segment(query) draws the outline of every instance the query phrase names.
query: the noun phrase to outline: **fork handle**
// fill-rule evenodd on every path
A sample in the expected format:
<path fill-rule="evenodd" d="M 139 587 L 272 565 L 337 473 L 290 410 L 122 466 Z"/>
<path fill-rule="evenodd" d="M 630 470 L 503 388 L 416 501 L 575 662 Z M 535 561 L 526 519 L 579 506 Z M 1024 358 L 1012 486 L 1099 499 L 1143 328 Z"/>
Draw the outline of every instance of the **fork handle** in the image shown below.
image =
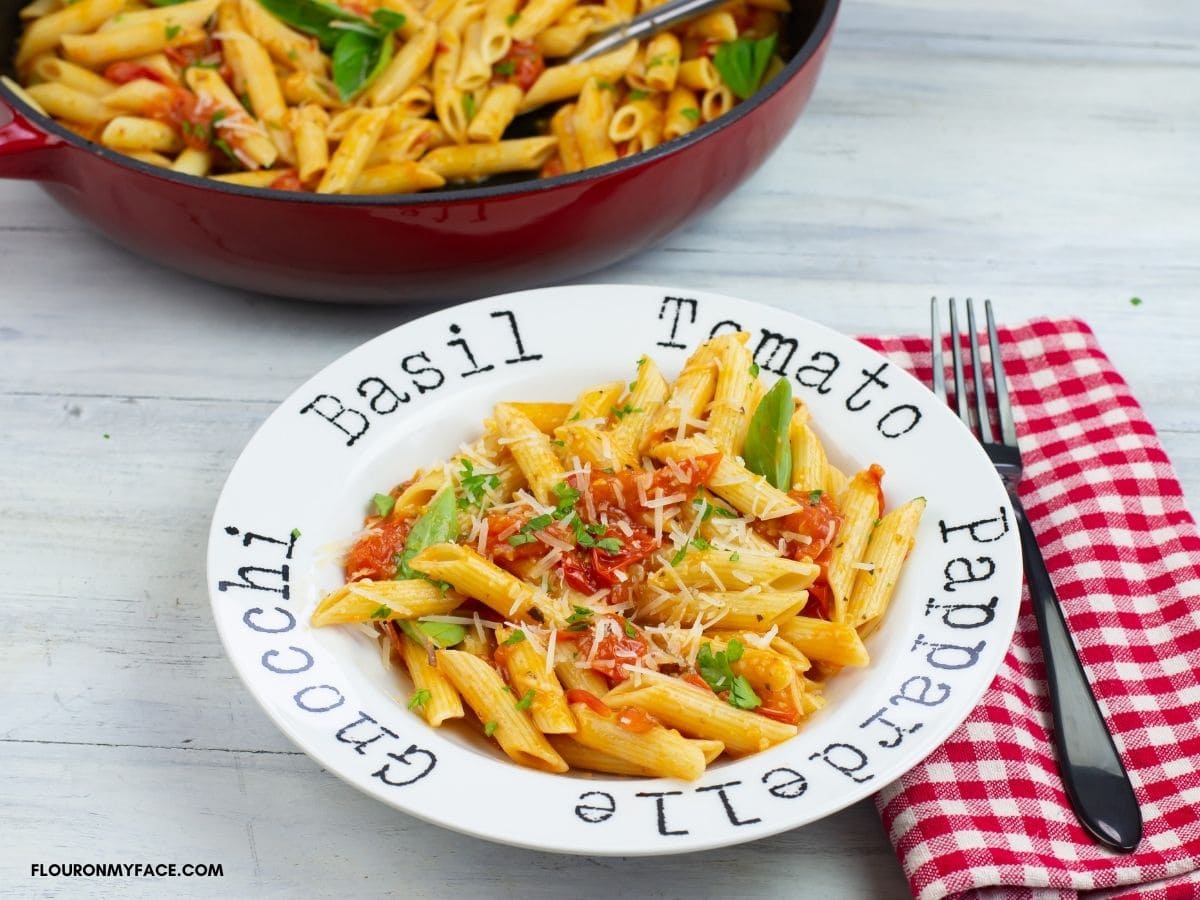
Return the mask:
<path fill-rule="evenodd" d="M 1068 799 L 1082 825 L 1100 843 L 1125 853 L 1134 850 L 1141 838 L 1142 818 L 1134 790 L 1096 701 L 1067 628 L 1062 608 L 1034 533 L 1015 491 L 1010 490 L 1019 530 L 1026 577 L 1037 622 L 1053 715 L 1053 735 L 1057 760 Z"/>

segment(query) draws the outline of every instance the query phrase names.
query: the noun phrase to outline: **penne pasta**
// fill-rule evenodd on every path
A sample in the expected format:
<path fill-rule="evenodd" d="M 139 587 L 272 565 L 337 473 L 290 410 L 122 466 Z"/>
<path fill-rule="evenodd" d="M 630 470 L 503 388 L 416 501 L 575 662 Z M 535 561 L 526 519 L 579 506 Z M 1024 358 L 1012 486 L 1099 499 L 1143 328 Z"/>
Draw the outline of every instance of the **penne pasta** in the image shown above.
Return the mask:
<path fill-rule="evenodd" d="M 716 759 L 759 752 L 788 739 L 825 705 L 824 685 L 844 667 L 870 664 L 863 636 L 876 627 L 890 602 L 924 509 L 923 498 L 884 511 L 879 465 L 858 473 L 836 497 L 822 488 L 779 490 L 748 468 L 735 452 L 754 441 L 748 460 L 807 437 L 813 483 L 830 484 L 829 467 L 806 406 L 781 406 L 771 423 L 744 424 L 763 395 L 744 331 L 713 338 L 696 348 L 673 383 L 647 355 L 639 359 L 633 381 L 600 382 L 570 397 L 508 398 L 496 403 L 474 441 L 371 500 L 365 525 L 342 561 L 346 582 L 327 593 L 310 616 L 313 627 L 368 624 L 384 634 L 414 683 L 408 706 L 434 727 L 473 710 L 488 737 L 519 765 L 554 773 L 573 767 L 625 777 L 698 779 Z M 327 124 L 347 138 L 371 116 L 386 120 L 399 147 L 420 125 L 383 107 L 336 114 Z M 456 146 L 366 168 L 363 179 L 391 168 L 421 169 L 439 151 L 464 149 Z M 793 472 L 780 464 L 772 475 L 785 482 Z M 142 152 L 170 163 L 158 150 Z"/>

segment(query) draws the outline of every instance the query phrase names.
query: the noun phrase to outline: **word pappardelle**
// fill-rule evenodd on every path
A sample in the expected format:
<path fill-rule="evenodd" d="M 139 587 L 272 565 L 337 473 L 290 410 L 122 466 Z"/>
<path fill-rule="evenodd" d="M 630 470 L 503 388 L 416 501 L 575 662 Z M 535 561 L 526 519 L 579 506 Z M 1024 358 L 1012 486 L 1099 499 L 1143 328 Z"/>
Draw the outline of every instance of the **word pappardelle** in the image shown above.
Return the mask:
<path fill-rule="evenodd" d="M 627 20 L 656 0 L 300 0 L 35 0 L 20 12 L 27 24 L 15 60 L 26 100 L 89 140 L 167 169 L 249 186 L 334 193 L 380 194 L 413 192 L 510 172 L 570 173 L 616 160 L 688 133 L 749 97 L 784 65 L 775 51 L 781 16 L 790 0 L 733 0 L 723 8 L 639 45 L 636 41 L 586 63 L 564 62 L 594 34 Z M 545 109 L 537 124 L 506 134 L 517 115 Z"/>
<path fill-rule="evenodd" d="M 829 463 L 804 406 L 794 401 L 786 377 L 766 392 L 741 333 L 719 336 L 696 349 L 673 384 L 644 356 L 632 381 L 596 385 L 572 403 L 499 402 L 480 439 L 450 460 L 373 499 L 374 511 L 345 559 L 346 585 L 323 598 L 311 619 L 313 626 L 358 623 L 378 633 L 389 662 L 405 666 L 414 687 L 408 705 L 435 727 L 473 711 L 480 729 L 519 764 L 555 773 L 574 768 L 617 774 L 697 779 L 714 758 L 754 753 L 794 736 L 802 719 L 822 706 L 822 684 L 841 668 L 869 662 L 861 636 L 877 625 L 889 602 L 925 505 L 921 497 L 885 513 L 879 465 L 848 477 Z"/>

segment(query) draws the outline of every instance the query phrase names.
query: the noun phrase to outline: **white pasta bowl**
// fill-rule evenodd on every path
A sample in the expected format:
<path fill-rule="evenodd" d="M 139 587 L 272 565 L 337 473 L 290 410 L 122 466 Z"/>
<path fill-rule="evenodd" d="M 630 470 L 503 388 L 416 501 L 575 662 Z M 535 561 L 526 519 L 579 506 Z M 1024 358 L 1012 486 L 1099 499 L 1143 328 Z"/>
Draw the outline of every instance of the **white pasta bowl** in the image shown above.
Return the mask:
<path fill-rule="evenodd" d="M 208 553 L 208 579 L 215 620 L 230 658 L 253 695 L 281 729 L 320 764 L 367 794 L 419 818 L 478 837 L 535 849 L 579 854 L 644 855 L 693 851 L 752 840 L 812 822 L 860 800 L 919 763 L 963 722 L 993 678 L 1010 642 L 1020 598 L 1020 554 L 1009 501 L 986 456 L 953 414 L 910 375 L 858 342 L 788 312 L 723 296 L 674 287 L 595 285 L 537 290 L 476 301 L 415 320 L 353 350 L 305 383 L 268 418 L 235 464 L 214 513 Z M 431 728 L 405 706 L 412 689 L 403 673 L 387 668 L 376 643 L 357 627 L 310 629 L 308 618 L 322 594 L 343 584 L 340 553 L 361 526 L 366 500 L 477 437 L 481 421 L 500 400 L 568 400 L 588 384 L 626 378 L 640 354 L 650 354 L 671 378 L 694 347 L 716 331 L 745 329 L 763 375 L 785 377 L 808 406 L 833 461 L 848 471 L 880 463 L 889 506 L 922 495 L 929 505 L 883 624 L 866 639 L 870 665 L 841 671 L 827 686 L 825 708 L 807 718 L 796 737 L 755 755 L 713 764 L 697 782 L 579 774 L 555 775 L 521 768 L 467 728 Z M 961 578 L 964 564 L 977 580 Z"/>

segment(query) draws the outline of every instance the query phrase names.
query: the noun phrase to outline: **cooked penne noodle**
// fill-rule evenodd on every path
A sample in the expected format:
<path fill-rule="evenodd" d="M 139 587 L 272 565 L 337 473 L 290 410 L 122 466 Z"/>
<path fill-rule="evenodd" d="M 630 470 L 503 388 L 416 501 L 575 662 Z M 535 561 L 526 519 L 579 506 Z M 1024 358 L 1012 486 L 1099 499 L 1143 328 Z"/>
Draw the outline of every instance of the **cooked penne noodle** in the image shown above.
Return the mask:
<path fill-rule="evenodd" d="M 152 151 L 166 153 L 176 153 L 183 147 L 180 138 L 170 126 L 156 120 L 130 116 L 118 116 L 110 120 L 100 135 L 100 142 L 109 148 L 126 151 Z"/>
<path fill-rule="evenodd" d="M 694 91 L 708 91 L 720 86 L 720 78 L 710 59 L 704 55 L 693 59 L 684 61 L 679 65 L 678 78 L 678 83 Z"/>
<path fill-rule="evenodd" d="M 839 623 L 798 615 L 780 624 L 779 634 L 809 659 L 838 665 L 865 666 L 870 659 L 856 629 L 845 623 Z"/>
<path fill-rule="evenodd" d="M 448 719 L 462 718 L 465 714 L 459 693 L 449 679 L 435 666 L 430 664 L 427 650 L 402 633 L 393 623 L 390 634 L 413 683 L 415 700 L 422 700 L 414 707 L 430 726 L 437 727 Z"/>
<path fill-rule="evenodd" d="M 414 619 L 423 616 L 449 613 L 462 602 L 462 598 L 440 590 L 430 582 L 420 578 L 377 582 L 365 581 L 353 582 L 329 594 L 320 602 L 310 618 L 310 624 L 316 627 L 357 622 L 386 621 L 396 619 Z"/>
<path fill-rule="evenodd" d="M 114 111 L 94 95 L 59 82 L 46 82 L 28 87 L 25 91 L 47 114 L 84 125 L 101 125 L 112 119 Z M 115 147 L 113 149 L 151 149 L 138 146 L 131 146 L 127 148 Z"/>
<path fill-rule="evenodd" d="M 380 137 L 389 114 L 386 108 L 373 108 L 363 113 L 348 129 L 331 158 L 317 188 L 317 193 L 347 193 L 355 186 L 363 172 L 366 162 Z"/>
<path fill-rule="evenodd" d="M 548 103 L 578 95 L 589 78 L 595 78 L 599 81 L 614 83 L 618 80 L 637 54 L 638 43 L 633 41 L 609 53 L 581 63 L 565 64 L 546 69 L 528 90 L 519 111 L 525 112 L 535 109 Z"/>
<path fill-rule="evenodd" d="M 389 162 L 363 169 L 353 184 L 353 193 L 362 194 L 405 194 L 440 186 L 445 183 L 445 179 L 431 169 L 415 161 L 405 161 Z"/>
<path fill-rule="evenodd" d="M 643 356 L 638 363 L 637 374 L 626 400 L 620 407 L 612 406 L 611 411 L 617 420 L 611 430 L 612 445 L 620 465 L 634 467 L 639 461 L 642 436 L 648 424 L 668 396 L 670 388 L 657 366 L 649 357 Z"/>
<path fill-rule="evenodd" d="M 500 141 L 504 132 L 515 116 L 523 95 L 520 88 L 512 84 L 499 84 L 489 90 L 467 130 L 467 137 L 473 141 L 496 143 Z"/>
<path fill-rule="evenodd" d="M 444 543 L 427 548 L 415 556 L 411 562 L 412 568 L 436 580 L 448 582 L 462 594 L 473 597 L 510 620 L 522 619 L 535 604 L 535 594 L 532 587 L 468 548 L 456 544 Z"/>
<path fill-rule="evenodd" d="M 558 19 L 575 4 L 576 0 L 529 0 L 522 8 L 511 26 L 511 33 L 514 41 L 531 41 L 536 35 Z"/>
<path fill-rule="evenodd" d="M 559 155 L 565 172 L 570 173 L 580 171 L 584 168 L 583 156 L 575 137 L 574 122 L 575 104 L 564 104 L 553 115 L 550 123 L 551 135 L 555 138 Z"/>
<path fill-rule="evenodd" d="M 437 667 L 461 694 L 486 728 L 491 726 L 491 734 L 510 758 L 522 765 L 550 772 L 563 772 L 567 770 L 567 764 L 517 706 L 499 674 L 485 661 L 469 653 L 451 650 L 438 650 L 437 655 Z"/>
<path fill-rule="evenodd" d="M 88 34 L 70 34 L 62 36 L 61 43 L 64 54 L 71 60 L 83 66 L 99 67 L 111 62 L 141 55 L 154 53 L 168 47 L 184 46 L 202 41 L 205 33 L 199 27 L 163 26 L 152 21 Z"/>
<path fill-rule="evenodd" d="M 864 567 L 858 573 L 847 608 L 846 622 L 859 627 L 877 621 L 884 612 L 894 591 L 902 566 L 910 551 L 926 504 L 924 498 L 917 498 L 885 515 L 873 529 L 863 560 Z"/>
<path fill-rule="evenodd" d="M 124 6 L 124 0 L 80 0 L 32 21 L 26 28 L 20 41 L 14 63 L 19 69 L 35 57 L 54 48 L 66 36 L 82 35 L 95 29 L 120 12 Z"/>
<path fill-rule="evenodd" d="M 482 54 L 486 62 L 490 65 L 500 62 L 509 52 L 512 42 L 512 36 L 508 20 L 516 11 L 516 0 L 492 0 L 488 3 L 483 21 Z"/>
<path fill-rule="evenodd" d="M 714 340 L 719 346 L 716 355 L 717 378 L 705 436 L 724 454 L 732 454 L 738 436 L 742 431 L 743 422 L 749 419 L 748 405 L 753 377 L 751 373 L 752 357 L 743 342 L 727 336 Z"/>
<path fill-rule="evenodd" d="M 106 95 L 102 98 L 105 106 L 113 110 L 148 115 L 157 107 L 170 102 L 171 89 L 157 81 L 146 78 L 138 78 L 127 82 Z"/>
<path fill-rule="evenodd" d="M 42 56 L 35 60 L 32 68 L 36 77 L 46 82 L 55 82 L 83 93 L 102 98 L 118 88 L 117 84 L 85 68 L 52 56 Z"/>
<path fill-rule="evenodd" d="M 292 139 L 296 154 L 298 176 L 303 183 L 308 183 L 319 177 L 327 167 L 329 162 L 328 143 L 325 132 L 329 121 L 328 113 L 321 107 L 309 104 L 293 110 L 290 119 Z"/>
<path fill-rule="evenodd" d="M 832 619 L 837 622 L 847 621 L 847 602 L 870 538 L 880 522 L 881 508 L 880 480 L 883 472 L 874 467 L 856 475 L 851 481 L 845 492 L 838 498 L 838 506 L 844 520 L 839 530 L 838 540 L 832 551 L 827 568 L 826 578 L 831 591 L 833 604 Z"/>
<path fill-rule="evenodd" d="M 547 666 L 545 656 L 534 649 L 522 630 L 501 628 L 496 633 L 498 645 L 496 654 L 506 670 L 515 696 L 523 697 L 532 692 L 529 710 L 534 723 L 543 734 L 570 734 L 576 732 L 576 724 L 565 698 L 564 690 L 555 675 L 553 666 Z"/>
<path fill-rule="evenodd" d="M 648 42 L 644 52 L 642 81 L 647 89 L 654 91 L 671 92 L 675 87 L 680 68 L 681 46 L 679 39 L 669 31 L 657 35 Z"/>
<path fill-rule="evenodd" d="M 619 711 L 607 717 L 599 714 L 586 704 L 576 702 L 571 708 L 580 726 L 574 738 L 577 742 L 609 756 L 616 757 L 661 777 L 671 777 L 690 781 L 698 779 L 704 772 L 706 763 L 703 751 L 676 732 L 655 724 L 643 731 L 633 732 L 618 723 Z"/>
<path fill-rule="evenodd" d="M 771 485 L 766 479 L 726 456 L 722 455 L 712 476 L 704 485 L 741 512 L 759 519 L 775 519 L 796 511 L 801 506 L 797 501 Z M 659 444 L 650 453 L 656 459 L 678 461 L 717 452 L 715 447 L 704 436 Z"/>
<path fill-rule="evenodd" d="M 293 30 L 274 17 L 256 0 L 238 0 L 238 8 L 244 29 L 262 44 L 275 61 L 286 69 L 297 69 L 321 77 L 328 71 L 328 65 L 315 40 Z"/>
<path fill-rule="evenodd" d="M 678 86 L 669 95 L 664 116 L 663 136 L 667 141 L 679 137 L 695 129 L 700 123 L 702 114 L 695 94 L 689 88 Z"/>
<path fill-rule="evenodd" d="M 194 148 L 184 148 L 170 166 L 173 171 L 194 176 L 206 176 L 211 168 L 211 156 L 208 151 Z"/>
<path fill-rule="evenodd" d="M 701 119 L 705 122 L 713 121 L 731 110 L 735 102 L 734 97 L 729 88 L 724 85 L 719 85 L 704 92 L 700 100 Z"/>
<path fill-rule="evenodd" d="M 554 453 L 548 436 L 544 433 L 526 416 L 511 404 L 501 403 L 496 405 L 494 412 L 496 421 L 502 434 L 501 441 L 506 445 L 530 486 L 533 496 L 543 503 L 553 503 L 555 486 L 565 479 L 565 470 Z"/>

